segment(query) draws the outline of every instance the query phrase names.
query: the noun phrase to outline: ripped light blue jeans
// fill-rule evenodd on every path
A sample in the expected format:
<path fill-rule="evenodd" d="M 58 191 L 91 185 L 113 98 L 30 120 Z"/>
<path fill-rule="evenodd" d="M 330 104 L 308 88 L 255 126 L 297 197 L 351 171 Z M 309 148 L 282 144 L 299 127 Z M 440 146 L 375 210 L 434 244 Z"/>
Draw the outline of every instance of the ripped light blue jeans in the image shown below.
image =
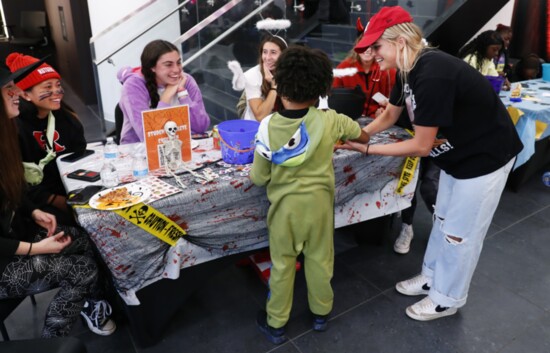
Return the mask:
<path fill-rule="evenodd" d="M 509 163 L 492 173 L 471 179 L 457 179 L 442 171 L 440 176 L 438 193 L 435 208 L 434 221 L 423 263 L 422 273 L 432 279 L 432 284 L 429 295 L 434 303 L 447 307 L 461 307 L 466 303 L 469 286 L 481 252 L 484 240 L 497 207 L 508 176 L 514 163 L 515 157 Z"/>

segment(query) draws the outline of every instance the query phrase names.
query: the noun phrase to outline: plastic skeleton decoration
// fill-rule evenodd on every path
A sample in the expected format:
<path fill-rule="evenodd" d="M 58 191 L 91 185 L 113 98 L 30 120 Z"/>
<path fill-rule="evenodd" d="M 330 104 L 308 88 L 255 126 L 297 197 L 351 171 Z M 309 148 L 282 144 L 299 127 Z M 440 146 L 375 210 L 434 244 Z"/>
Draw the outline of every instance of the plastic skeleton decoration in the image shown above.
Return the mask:
<path fill-rule="evenodd" d="M 164 160 L 164 167 L 172 171 L 176 171 L 182 164 L 182 152 L 181 154 L 182 143 L 179 139 L 177 135 L 177 130 L 178 128 L 176 123 L 172 121 L 169 121 L 164 124 L 164 129 L 169 139 L 165 139 L 161 146 L 160 146 L 163 152 Z"/>
<path fill-rule="evenodd" d="M 176 123 L 172 121 L 167 121 L 164 126 L 164 129 L 169 139 L 164 139 L 163 143 L 159 146 L 162 151 L 163 158 L 166 174 L 172 176 L 180 187 L 184 189 L 187 187 L 175 172 L 181 169 L 190 173 L 194 176 L 208 182 L 212 180 L 211 176 L 197 173 L 185 166 L 182 159 L 182 142 L 178 137 L 177 132 L 178 128 Z"/>

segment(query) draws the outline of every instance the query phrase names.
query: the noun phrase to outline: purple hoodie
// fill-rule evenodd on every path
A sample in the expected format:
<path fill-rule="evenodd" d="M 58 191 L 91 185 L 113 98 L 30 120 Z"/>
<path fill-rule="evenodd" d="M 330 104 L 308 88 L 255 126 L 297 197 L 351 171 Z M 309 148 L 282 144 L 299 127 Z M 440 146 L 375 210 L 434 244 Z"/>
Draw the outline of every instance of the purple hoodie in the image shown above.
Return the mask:
<path fill-rule="evenodd" d="M 142 111 L 150 110 L 150 97 L 145 84 L 145 80 L 138 68 L 125 67 L 118 71 L 117 77 L 123 86 L 119 104 L 124 116 L 124 119 L 121 134 L 121 144 L 140 142 L 144 140 L 143 134 Z M 176 105 L 189 105 L 190 123 L 192 133 L 204 133 L 210 124 L 210 119 L 205 110 L 201 92 L 195 80 L 191 75 L 184 73 L 187 77 L 185 88 L 188 92 L 188 96 L 179 98 L 171 104 L 167 104 L 163 102 L 159 101 L 157 108 L 164 108 Z"/>

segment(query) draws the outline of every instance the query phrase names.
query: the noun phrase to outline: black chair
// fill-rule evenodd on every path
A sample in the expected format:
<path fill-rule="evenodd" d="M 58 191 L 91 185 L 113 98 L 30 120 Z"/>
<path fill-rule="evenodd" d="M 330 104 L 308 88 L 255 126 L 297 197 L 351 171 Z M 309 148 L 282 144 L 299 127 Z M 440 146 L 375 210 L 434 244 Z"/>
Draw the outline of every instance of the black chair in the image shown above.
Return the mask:
<path fill-rule="evenodd" d="M 4 341 L 10 341 L 4 322 L 9 315 L 14 311 L 25 298 L 25 297 L 21 298 L 11 298 L 0 300 L 0 331 L 2 335 Z M 36 301 L 34 295 L 31 295 L 30 298 L 33 305 L 36 306 Z"/>
<path fill-rule="evenodd" d="M 43 11 L 22 11 L 20 17 L 20 25 L 18 26 L 11 25 L 7 26 L 10 34 L 9 42 L 11 45 L 27 47 L 32 50 L 39 46 L 47 46 L 49 41 L 48 42 L 46 19 L 46 13 Z M 14 28 L 18 30 L 14 32 Z"/>
<path fill-rule="evenodd" d="M 114 139 L 115 143 L 120 144 L 120 140 L 123 123 L 124 117 L 123 113 L 118 103 L 115 108 L 115 135 Z"/>
<path fill-rule="evenodd" d="M 334 110 L 337 112 L 348 116 L 355 120 L 362 116 L 364 108 L 366 97 L 360 86 L 356 86 L 354 89 L 346 88 L 333 88 L 328 98 L 328 102 L 329 108 Z"/>

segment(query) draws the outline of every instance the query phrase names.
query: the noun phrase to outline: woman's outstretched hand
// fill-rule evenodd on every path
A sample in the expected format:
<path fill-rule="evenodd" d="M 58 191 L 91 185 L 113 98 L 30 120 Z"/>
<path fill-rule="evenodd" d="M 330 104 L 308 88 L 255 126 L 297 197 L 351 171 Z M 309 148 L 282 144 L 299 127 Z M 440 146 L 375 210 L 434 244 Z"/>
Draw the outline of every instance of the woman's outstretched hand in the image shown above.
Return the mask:
<path fill-rule="evenodd" d="M 355 142 L 348 140 L 344 142 L 345 143 L 335 145 L 334 149 L 336 150 L 339 149 L 354 150 L 359 152 L 363 154 L 365 154 L 367 149 L 368 144 L 366 144 Z"/>

